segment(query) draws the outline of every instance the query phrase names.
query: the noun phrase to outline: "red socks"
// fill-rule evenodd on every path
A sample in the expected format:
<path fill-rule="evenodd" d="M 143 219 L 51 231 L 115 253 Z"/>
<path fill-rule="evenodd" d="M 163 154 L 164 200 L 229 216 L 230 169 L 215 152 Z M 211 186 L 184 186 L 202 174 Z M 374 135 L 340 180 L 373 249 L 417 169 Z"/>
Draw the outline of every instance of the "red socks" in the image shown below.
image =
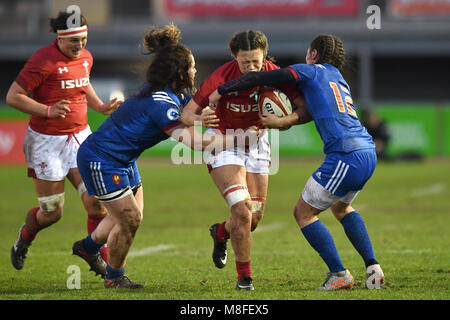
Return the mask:
<path fill-rule="evenodd" d="M 37 220 L 37 214 L 40 208 L 39 206 L 30 209 L 26 217 L 25 225 L 21 232 L 21 236 L 22 240 L 23 240 L 29 244 L 34 240 L 37 234 L 43 227 L 40 226 Z M 87 227 L 89 234 L 93 232 L 104 217 L 100 218 L 88 216 Z M 107 262 L 107 250 L 106 245 L 101 248 L 100 253 L 104 261 Z"/>
<path fill-rule="evenodd" d="M 225 226 L 225 222 L 221 223 L 218 227 L 216 232 L 217 238 L 218 238 L 220 242 L 224 242 L 228 240 L 230 236 L 228 232 L 226 231 Z"/>
<path fill-rule="evenodd" d="M 243 277 L 245 275 L 249 277 L 251 277 L 251 261 L 244 262 L 240 262 L 236 260 L 236 268 L 238 275 L 238 280 L 241 280 Z"/>
<path fill-rule="evenodd" d="M 25 225 L 21 232 L 21 236 L 22 240 L 23 240 L 29 244 L 31 244 L 34 239 L 41 228 L 37 220 L 37 213 L 41 207 L 37 206 L 30 209 L 26 217 Z"/>
<path fill-rule="evenodd" d="M 242 279 L 244 275 L 250 277 L 251 277 L 251 263 L 250 261 L 244 262 L 240 262 L 236 260 L 236 268 L 238 275 L 238 280 Z M 219 240 L 219 241 L 223 242 L 227 241 L 230 237 L 229 233 L 226 231 L 225 226 L 226 221 L 218 225 L 218 227 L 216 233 L 216 235 Z"/>
<path fill-rule="evenodd" d="M 103 218 L 104 217 L 99 218 L 94 216 L 89 216 L 88 214 L 87 225 L 88 234 L 92 233 L 96 228 Z"/>

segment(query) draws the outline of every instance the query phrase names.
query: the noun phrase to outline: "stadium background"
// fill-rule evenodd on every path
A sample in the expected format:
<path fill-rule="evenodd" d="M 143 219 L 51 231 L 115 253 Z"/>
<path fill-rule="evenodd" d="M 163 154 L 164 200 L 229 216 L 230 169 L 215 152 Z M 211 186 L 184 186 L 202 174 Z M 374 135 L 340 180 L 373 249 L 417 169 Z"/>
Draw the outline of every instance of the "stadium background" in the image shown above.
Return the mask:
<path fill-rule="evenodd" d="M 449 0 L 358 1 L 352 0 L 90 0 L 0 0 L 0 191 L 0 300 L 32 299 L 85 300 L 163 299 L 176 300 L 182 299 L 335 300 L 404 300 L 449 300 L 449 212 L 450 148 L 450 8 Z M 138 161 L 145 191 L 145 218 L 137 234 L 129 256 L 127 273 L 131 278 L 148 285 L 142 292 L 112 292 L 104 289 L 102 284 L 79 259 L 70 254 L 73 241 L 85 236 L 85 213 L 77 191 L 67 184 L 64 220 L 40 234 L 29 255 L 26 267 L 18 272 L 10 264 L 10 250 L 27 209 L 37 204 L 32 182 L 26 176 L 22 150 L 23 136 L 28 116 L 6 105 L 5 99 L 8 88 L 30 55 L 53 40 L 54 35 L 49 32 L 48 19 L 71 4 L 77 4 L 90 21 L 88 47 L 93 54 L 92 84 L 104 100 L 115 94 L 131 95 L 141 85 L 148 57 L 142 55 L 139 45 L 145 31 L 149 25 L 162 26 L 172 21 L 182 29 L 184 43 L 193 50 L 197 61 L 197 85 L 219 65 L 230 59 L 227 44 L 234 32 L 251 28 L 264 31 L 270 40 L 270 52 L 282 67 L 303 60 L 308 44 L 320 32 L 335 33 L 344 40 L 351 61 L 345 75 L 352 88 L 352 95 L 358 108 L 374 110 L 386 121 L 392 136 L 388 151 L 390 155 L 419 154 L 424 162 L 381 161 L 374 176 L 357 199 L 356 206 L 364 216 L 376 251 L 387 277 L 386 290 L 368 291 L 363 288 L 365 269 L 339 224 L 329 212 L 320 216 L 333 235 L 343 260 L 356 279 L 355 290 L 330 294 L 313 290 L 324 275 L 326 268 L 319 256 L 315 255 L 292 219 L 292 209 L 304 183 L 320 162 L 322 144 L 312 125 L 298 126 L 281 133 L 280 154 L 297 156 L 280 158 L 280 172 L 270 177 L 269 195 L 263 223 L 253 235 L 252 263 L 256 290 L 250 294 L 235 291 L 235 270 L 232 265 L 218 271 L 211 262 L 211 243 L 208 230 L 209 225 L 228 216 L 229 211 L 204 166 L 175 165 L 167 156 L 173 143 L 162 144 Z M 381 29 L 368 29 L 366 8 L 375 3 L 381 10 Z M 67 269 L 78 265 L 82 271 L 81 290 L 69 290 Z M 180 309 L 157 301 L 150 310 L 163 309 L 168 318 L 175 318 Z M 403 315 L 423 305 L 416 302 L 396 306 Z M 90 123 L 94 131 L 105 117 L 90 111 Z M 78 311 L 85 317 L 85 308 L 71 308 L 71 315 Z M 166 155 L 160 159 L 150 156 L 152 152 Z M 306 305 L 292 305 L 296 313 Z M 120 309 L 101 307 L 103 313 Z M 229 261 L 233 261 L 233 252 L 229 249 Z"/>
<path fill-rule="evenodd" d="M 2 73 L 0 80 L 0 163 L 24 163 L 22 151 L 22 136 L 27 116 L 5 105 L 7 90 L 27 59 L 35 50 L 50 43 L 54 37 L 48 26 L 48 18 L 72 4 L 77 4 L 88 19 L 89 35 L 87 47 L 94 55 L 94 66 L 90 77 L 94 87 L 104 101 L 117 94 L 126 97 L 135 92 L 143 82 L 143 76 L 149 57 L 142 54 L 141 40 L 146 29 L 151 25 L 162 26 L 172 21 L 181 28 L 184 43 L 192 49 L 197 61 L 197 85 L 218 66 L 231 58 L 227 45 L 233 33 L 240 30 L 257 29 L 265 32 L 269 39 L 269 52 L 282 67 L 303 60 L 306 50 L 313 37 L 319 33 L 334 33 L 344 40 L 349 58 L 345 76 L 351 87 L 354 100 L 360 110 L 373 110 L 387 123 L 391 137 L 387 151 L 389 155 L 414 154 L 421 156 L 450 156 L 450 8 L 449 1 L 412 1 L 394 0 L 390 1 L 322 0 L 235 0 L 126 0 L 0 0 L 0 66 Z M 280 155 L 318 156 L 322 153 L 322 145 L 312 123 L 280 133 Z M 377 5 L 380 10 L 379 29 L 370 28 L 370 20 L 373 12 L 366 12 L 369 5 Z M 174 141 L 166 141 L 145 154 L 168 154 L 174 145 Z M 90 112 L 90 124 L 94 130 L 104 120 L 103 116 Z"/>

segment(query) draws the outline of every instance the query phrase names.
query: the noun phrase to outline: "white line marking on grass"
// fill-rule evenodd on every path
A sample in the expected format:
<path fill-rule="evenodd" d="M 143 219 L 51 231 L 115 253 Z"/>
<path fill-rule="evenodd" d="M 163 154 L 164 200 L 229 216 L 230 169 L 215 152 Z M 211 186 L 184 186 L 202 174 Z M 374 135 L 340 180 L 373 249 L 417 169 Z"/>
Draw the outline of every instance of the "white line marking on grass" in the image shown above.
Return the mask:
<path fill-rule="evenodd" d="M 436 183 L 431 185 L 420 188 L 413 189 L 410 194 L 411 197 L 418 197 L 431 195 L 441 193 L 446 190 L 446 185 L 443 183 Z"/>
<path fill-rule="evenodd" d="M 265 225 L 261 225 L 256 228 L 253 233 L 256 233 L 270 231 L 274 230 L 279 229 L 285 226 L 285 224 L 283 223 L 276 222 L 274 223 L 267 224 Z"/>
<path fill-rule="evenodd" d="M 71 250 L 69 251 L 60 251 L 42 252 L 37 253 L 35 252 L 28 252 L 28 255 L 33 256 L 68 256 L 72 255 L 72 251 Z"/>
<path fill-rule="evenodd" d="M 171 249 L 177 247 L 174 245 L 165 244 L 161 244 L 159 245 L 153 246 L 138 250 L 134 251 L 130 251 L 128 254 L 128 257 L 135 257 L 149 255 L 163 251 Z M 64 250 L 65 251 L 59 251 L 43 252 L 37 253 L 29 252 L 28 255 L 45 256 L 54 256 L 52 255 L 61 256 L 68 256 L 72 254 L 72 251 L 68 251 Z"/>
<path fill-rule="evenodd" d="M 414 249 L 396 249 L 386 250 L 382 252 L 393 254 L 416 254 L 431 253 L 432 251 L 433 250 L 429 248 L 427 249 L 418 250 Z"/>
<path fill-rule="evenodd" d="M 158 252 L 167 250 L 171 249 L 175 247 L 175 245 L 174 245 L 160 244 L 162 245 L 158 245 L 145 248 L 140 250 L 134 251 L 129 252 L 128 257 L 132 257 L 143 256 L 153 254 Z"/>

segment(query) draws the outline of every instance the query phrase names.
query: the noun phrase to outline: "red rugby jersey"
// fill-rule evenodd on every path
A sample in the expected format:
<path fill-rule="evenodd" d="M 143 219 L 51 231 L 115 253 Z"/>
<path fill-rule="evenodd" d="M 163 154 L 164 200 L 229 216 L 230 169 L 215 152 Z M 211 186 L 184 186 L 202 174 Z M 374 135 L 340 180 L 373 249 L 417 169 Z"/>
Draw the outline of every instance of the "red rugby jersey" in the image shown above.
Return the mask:
<path fill-rule="evenodd" d="M 89 51 L 84 48 L 78 58 L 72 59 L 64 55 L 58 48 L 55 40 L 49 45 L 40 49 L 31 56 L 15 80 L 27 93 L 32 93 L 32 98 L 38 102 L 49 106 L 54 104 L 60 100 L 65 99 L 71 101 L 69 105 L 71 111 L 65 115 L 65 118 L 55 118 L 51 119 L 32 115 L 31 114 L 29 124 L 32 129 L 40 133 L 54 135 L 61 135 L 79 132 L 87 127 L 87 102 L 86 95 L 88 88 L 93 59 Z"/>
<path fill-rule="evenodd" d="M 226 129 L 236 129 L 240 128 L 244 129 L 254 125 L 261 127 L 261 122 L 259 118 L 259 114 L 258 105 L 253 95 L 259 88 L 253 88 L 249 90 L 236 92 L 232 92 L 223 96 L 218 102 L 216 110 L 216 116 L 220 119 L 219 128 L 223 134 Z M 201 108 L 205 108 L 209 103 L 208 97 L 217 87 L 242 75 L 236 60 L 232 60 L 217 69 L 207 78 L 203 81 L 193 99 Z M 262 71 L 266 71 L 278 69 L 280 67 L 270 61 L 265 61 Z M 278 86 L 282 90 L 291 98 L 296 87 L 292 85 L 287 86 Z"/>

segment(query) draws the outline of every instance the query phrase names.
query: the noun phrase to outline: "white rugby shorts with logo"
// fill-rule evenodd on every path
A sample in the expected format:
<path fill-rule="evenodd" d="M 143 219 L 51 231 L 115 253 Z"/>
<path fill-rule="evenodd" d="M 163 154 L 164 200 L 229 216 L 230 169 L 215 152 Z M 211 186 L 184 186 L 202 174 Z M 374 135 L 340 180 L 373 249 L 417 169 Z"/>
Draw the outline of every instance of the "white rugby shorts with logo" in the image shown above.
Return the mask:
<path fill-rule="evenodd" d="M 258 137 L 257 143 L 253 144 L 247 151 L 240 148 L 230 149 L 224 150 L 214 154 L 208 150 L 204 150 L 204 159 L 205 161 L 211 169 L 227 165 L 237 165 L 245 167 L 247 172 L 261 174 L 269 174 L 269 169 L 271 160 L 270 155 L 270 150 L 268 130 L 264 130 Z M 208 128 L 205 133 L 210 134 L 221 134 L 219 130 L 211 128 Z"/>
<path fill-rule="evenodd" d="M 38 133 L 27 126 L 24 142 L 24 151 L 28 168 L 28 176 L 48 181 L 61 181 L 65 179 L 70 169 L 77 167 L 77 154 L 80 144 L 91 134 L 91 130 L 88 125 L 85 129 L 76 134 L 60 135 L 50 135 Z"/>

